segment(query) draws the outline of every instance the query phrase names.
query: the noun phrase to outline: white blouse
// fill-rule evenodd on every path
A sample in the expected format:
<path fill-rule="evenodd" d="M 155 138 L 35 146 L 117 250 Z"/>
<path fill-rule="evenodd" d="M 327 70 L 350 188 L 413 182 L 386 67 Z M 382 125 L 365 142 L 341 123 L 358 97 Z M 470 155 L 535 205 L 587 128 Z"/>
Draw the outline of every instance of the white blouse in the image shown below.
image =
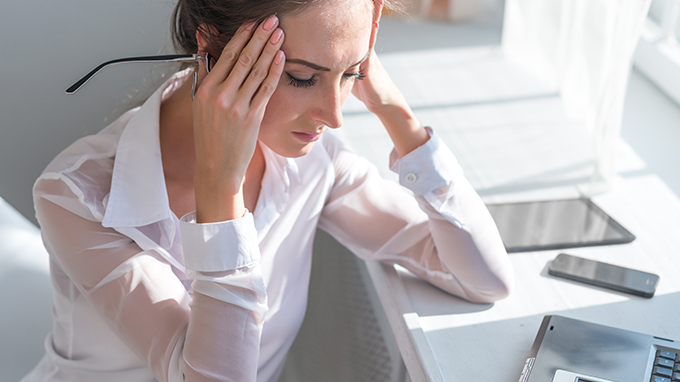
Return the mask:
<path fill-rule="evenodd" d="M 256 210 L 237 220 L 208 224 L 195 224 L 192 213 L 179 220 L 170 209 L 164 181 L 159 138 L 159 113 L 161 102 L 190 77 L 187 70 L 174 75 L 139 108 L 131 110 L 97 134 L 80 139 L 53 159 L 34 186 L 35 207 L 50 260 L 54 290 L 53 329 L 45 342 L 46 356 L 23 381 L 275 381 L 280 376 L 287 354 L 305 315 L 314 235 L 317 227 L 326 231 L 362 259 L 399 263 L 438 287 L 473 302 L 489 302 L 506 296 L 512 283 L 512 269 L 495 226 L 485 206 L 464 177 L 452 153 L 430 129 L 430 141 L 399 160 L 393 152 L 391 163 L 404 187 L 380 177 L 376 169 L 332 136 L 325 133 L 307 156 L 292 159 L 279 156 L 262 144 L 266 166 Z"/>

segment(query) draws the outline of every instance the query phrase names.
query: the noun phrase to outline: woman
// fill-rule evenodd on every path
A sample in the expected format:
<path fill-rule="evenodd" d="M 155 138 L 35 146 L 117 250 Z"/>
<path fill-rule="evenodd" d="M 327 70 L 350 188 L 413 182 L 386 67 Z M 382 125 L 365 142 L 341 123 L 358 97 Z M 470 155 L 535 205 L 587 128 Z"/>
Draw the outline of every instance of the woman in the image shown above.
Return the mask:
<path fill-rule="evenodd" d="M 452 154 L 430 129 L 423 128 L 380 64 L 373 49 L 383 4 L 377 0 L 259 0 L 244 4 L 234 1 L 181 0 L 175 11 L 175 38 L 180 50 L 214 58 L 176 74 L 139 108 L 128 112 L 98 134 L 81 139 L 59 155 L 35 183 L 34 194 L 36 210 L 51 261 L 55 291 L 53 331 L 46 341 L 47 355 L 25 380 L 168 381 L 276 381 L 304 316 L 311 261 L 312 240 L 318 225 L 362 258 L 399 263 L 444 290 L 474 302 L 489 302 L 506 296 L 512 283 L 512 270 L 490 215 L 462 174 Z M 412 196 L 400 186 L 380 179 L 375 168 L 324 131 L 342 126 L 341 106 L 351 91 L 380 118 L 395 145 L 390 164 Z"/>

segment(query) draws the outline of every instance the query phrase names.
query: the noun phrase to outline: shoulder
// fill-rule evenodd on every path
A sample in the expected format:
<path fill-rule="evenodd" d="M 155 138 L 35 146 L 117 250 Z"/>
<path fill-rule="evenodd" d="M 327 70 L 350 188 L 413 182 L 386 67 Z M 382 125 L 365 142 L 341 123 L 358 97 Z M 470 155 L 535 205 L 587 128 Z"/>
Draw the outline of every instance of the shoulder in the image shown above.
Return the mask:
<path fill-rule="evenodd" d="M 322 141 L 322 145 L 329 158 L 336 178 L 336 182 L 354 182 L 365 177 L 369 172 L 378 172 L 373 164 L 365 158 L 361 156 L 355 151 L 349 145 L 333 134 L 324 133 Z"/>
<path fill-rule="evenodd" d="M 102 157 L 114 157 L 117 145 L 124 128 L 137 109 L 132 109 L 121 116 L 98 133 L 80 138 L 62 151 L 50 162 L 43 172 L 43 174 L 56 173 L 67 173 L 80 166 L 83 161 L 93 158 Z"/>
<path fill-rule="evenodd" d="M 110 189 L 114 160 L 119 140 L 125 126 L 136 110 L 136 108 L 124 114 L 115 121 L 98 133 L 80 138 L 57 155 L 48 165 L 35 182 L 33 190 L 34 201 L 40 198 L 46 199 L 81 215 L 86 214 L 96 219 L 100 218 L 98 212 L 103 212 L 105 201 Z"/>
<path fill-rule="evenodd" d="M 363 159 L 350 145 L 343 141 L 337 136 L 329 132 L 323 134 L 321 142 L 324 150 L 334 164 L 347 160 Z"/>
<path fill-rule="evenodd" d="M 327 131 L 322 136 L 320 142 L 323 149 L 330 157 L 334 157 L 341 151 L 347 148 L 346 144 L 339 139 L 338 137 Z"/>

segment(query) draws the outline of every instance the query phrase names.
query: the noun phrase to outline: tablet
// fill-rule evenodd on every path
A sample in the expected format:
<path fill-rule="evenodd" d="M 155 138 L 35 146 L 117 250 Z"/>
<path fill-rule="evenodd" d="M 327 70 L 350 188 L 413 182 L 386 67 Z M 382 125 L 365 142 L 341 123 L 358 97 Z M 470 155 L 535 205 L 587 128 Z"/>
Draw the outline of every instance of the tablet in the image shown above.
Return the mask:
<path fill-rule="evenodd" d="M 586 198 L 570 199 L 494 204 L 486 204 L 498 228 L 507 252 L 522 252 L 629 243 L 636 237 L 608 215 L 590 200 Z"/>

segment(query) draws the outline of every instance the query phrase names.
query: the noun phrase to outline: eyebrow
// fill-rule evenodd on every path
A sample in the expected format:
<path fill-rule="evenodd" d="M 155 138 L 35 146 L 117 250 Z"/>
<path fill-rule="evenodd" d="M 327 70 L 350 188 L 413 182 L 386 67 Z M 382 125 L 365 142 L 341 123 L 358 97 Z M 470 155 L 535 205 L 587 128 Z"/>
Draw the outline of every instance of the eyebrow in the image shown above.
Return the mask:
<path fill-rule="evenodd" d="M 291 63 L 300 64 L 308 67 L 315 70 L 320 71 L 328 72 L 331 70 L 330 69 L 302 59 L 286 59 L 286 63 Z M 364 62 L 368 58 L 370 54 L 370 49 L 363 58 L 358 62 L 349 67 L 353 67 L 359 65 Z"/>

